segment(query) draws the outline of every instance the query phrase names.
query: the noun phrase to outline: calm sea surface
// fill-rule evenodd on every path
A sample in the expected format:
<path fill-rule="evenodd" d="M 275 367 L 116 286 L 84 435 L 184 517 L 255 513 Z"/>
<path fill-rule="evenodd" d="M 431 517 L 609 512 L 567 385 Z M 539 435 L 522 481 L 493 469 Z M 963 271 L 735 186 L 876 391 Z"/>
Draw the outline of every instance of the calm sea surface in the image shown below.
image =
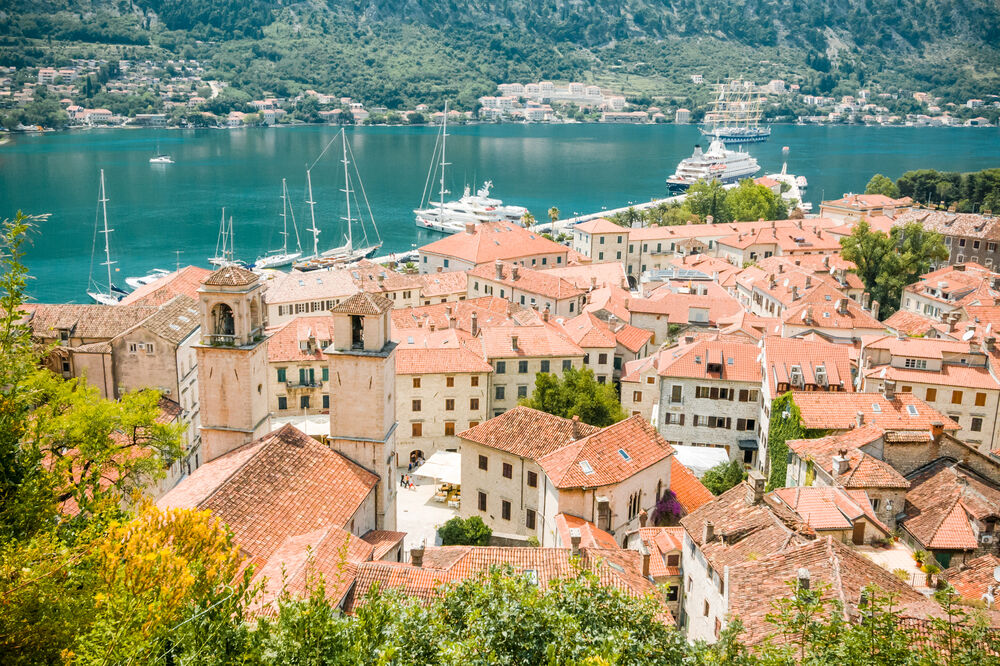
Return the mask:
<path fill-rule="evenodd" d="M 34 298 L 44 302 L 84 302 L 92 260 L 100 168 L 105 170 L 113 259 L 118 260 L 115 282 L 124 287 L 124 277 L 144 274 L 153 268 L 173 269 L 176 262 L 204 265 L 215 252 L 221 208 L 234 218 L 236 255 L 248 261 L 280 245 L 281 179 L 286 178 L 303 246 L 311 246 L 308 208 L 304 203 L 305 171 L 338 130 L 331 127 L 220 130 L 99 130 L 19 137 L 0 147 L 0 219 L 18 211 L 52 214 L 35 236 L 28 256 Z M 565 217 L 667 196 L 664 181 L 701 138 L 695 126 L 487 125 L 449 128 L 450 191 L 459 196 L 463 186 L 492 178 L 496 197 L 529 207 L 539 220 L 547 219 L 547 209 L 554 204 Z M 788 171 L 809 178 L 808 200 L 814 203 L 850 191 L 861 191 L 874 171 L 896 178 L 905 171 L 922 167 L 964 171 L 1000 166 L 1000 131 L 993 129 L 775 126 L 769 142 L 748 148 L 767 173 L 781 170 L 783 146 L 788 146 Z M 357 128 L 347 131 L 384 244 L 383 253 L 408 250 L 441 236 L 414 228 L 412 209 L 419 204 L 436 138 L 435 128 Z M 336 144 L 311 172 L 322 249 L 341 243 L 340 217 L 344 214 L 342 173 Z M 160 152 L 174 156 L 174 165 L 149 165 L 149 158 Z"/>

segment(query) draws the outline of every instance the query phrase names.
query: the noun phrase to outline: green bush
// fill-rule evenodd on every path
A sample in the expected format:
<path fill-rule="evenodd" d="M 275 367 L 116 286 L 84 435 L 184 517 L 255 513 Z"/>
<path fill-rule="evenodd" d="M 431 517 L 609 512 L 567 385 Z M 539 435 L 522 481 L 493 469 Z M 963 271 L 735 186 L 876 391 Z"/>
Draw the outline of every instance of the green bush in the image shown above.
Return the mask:
<path fill-rule="evenodd" d="M 444 546 L 460 545 L 484 546 L 489 545 L 492 535 L 492 531 L 479 516 L 475 516 L 465 519 L 455 516 L 438 528 L 438 533 Z"/>

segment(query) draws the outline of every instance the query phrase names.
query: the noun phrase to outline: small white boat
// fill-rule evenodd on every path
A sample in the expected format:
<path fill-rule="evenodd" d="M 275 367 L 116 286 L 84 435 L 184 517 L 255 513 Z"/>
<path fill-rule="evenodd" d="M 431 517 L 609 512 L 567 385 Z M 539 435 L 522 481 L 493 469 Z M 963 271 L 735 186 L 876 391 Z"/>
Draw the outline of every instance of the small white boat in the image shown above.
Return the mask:
<path fill-rule="evenodd" d="M 796 176 L 795 182 L 799 189 L 804 191 L 808 187 L 808 182 L 805 176 Z"/>
<path fill-rule="evenodd" d="M 158 268 L 152 270 L 149 274 L 139 277 L 130 277 L 125 280 L 126 284 L 133 289 L 137 289 L 141 287 L 152 283 L 171 273 L 170 271 Z"/>
<path fill-rule="evenodd" d="M 288 252 L 288 244 L 287 217 L 289 210 L 287 203 L 287 188 L 285 178 L 282 182 L 282 193 L 283 209 L 282 215 L 283 223 L 283 230 L 281 234 L 283 238 L 282 249 L 270 251 L 264 256 L 258 257 L 254 265 L 254 269 L 271 269 L 289 265 L 303 255 L 293 211 L 292 218 L 296 238 L 297 252 Z"/>
<path fill-rule="evenodd" d="M 98 232 L 104 235 L 104 250 L 105 260 L 99 264 L 106 268 L 107 274 L 107 285 L 100 285 L 95 281 L 92 268 L 89 278 L 88 296 L 98 304 L 107 305 L 116 305 L 127 293 L 115 286 L 112 281 L 112 266 L 116 263 L 110 259 L 110 234 L 113 230 L 108 227 L 106 204 L 108 200 L 105 191 L 103 168 L 100 173 L 100 193 L 99 200 L 103 213 L 103 228 L 96 229 L 94 246 L 92 250 L 92 260 L 91 264 L 93 267 L 93 257 L 96 252 L 96 236 Z"/>
<path fill-rule="evenodd" d="M 159 155 L 149 159 L 149 164 L 173 164 L 175 163 L 171 156 L 167 155 Z"/>

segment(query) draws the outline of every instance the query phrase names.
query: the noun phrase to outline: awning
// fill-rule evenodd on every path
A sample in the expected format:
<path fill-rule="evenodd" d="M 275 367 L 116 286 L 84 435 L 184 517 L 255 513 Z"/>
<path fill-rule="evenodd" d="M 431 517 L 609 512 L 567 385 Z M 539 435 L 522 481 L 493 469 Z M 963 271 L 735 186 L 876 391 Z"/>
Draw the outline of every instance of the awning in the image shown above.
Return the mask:
<path fill-rule="evenodd" d="M 271 421 L 271 426 L 274 431 L 285 425 L 290 424 L 307 435 L 314 437 L 330 436 L 330 420 L 329 415 L 321 414 L 311 414 L 309 415 L 300 415 L 284 417 L 274 417 Z"/>
<path fill-rule="evenodd" d="M 677 460 L 695 474 L 699 479 L 710 469 L 721 463 L 729 462 L 730 458 L 725 448 L 717 447 L 699 447 L 687 445 L 673 445 Z"/>
<path fill-rule="evenodd" d="M 461 454 L 456 452 L 439 451 L 434 453 L 420 466 L 410 473 L 414 476 L 421 476 L 456 485 L 461 485 Z"/>
<path fill-rule="evenodd" d="M 757 450 L 759 447 L 758 443 L 756 439 L 746 439 L 742 440 L 738 440 L 738 448 L 742 450 Z"/>

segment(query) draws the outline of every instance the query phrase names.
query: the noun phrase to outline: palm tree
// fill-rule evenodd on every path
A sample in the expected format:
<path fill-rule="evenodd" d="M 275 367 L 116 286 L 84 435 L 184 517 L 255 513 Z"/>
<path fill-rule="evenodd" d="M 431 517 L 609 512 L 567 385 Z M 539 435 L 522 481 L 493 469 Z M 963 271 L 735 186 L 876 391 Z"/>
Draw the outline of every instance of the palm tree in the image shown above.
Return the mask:
<path fill-rule="evenodd" d="M 522 225 L 526 228 L 530 228 L 536 222 L 535 218 L 530 211 L 526 211 L 521 218 Z"/>
<path fill-rule="evenodd" d="M 560 211 L 557 207 L 553 206 L 548 211 L 548 215 L 551 223 L 555 223 L 559 218 Z"/>

